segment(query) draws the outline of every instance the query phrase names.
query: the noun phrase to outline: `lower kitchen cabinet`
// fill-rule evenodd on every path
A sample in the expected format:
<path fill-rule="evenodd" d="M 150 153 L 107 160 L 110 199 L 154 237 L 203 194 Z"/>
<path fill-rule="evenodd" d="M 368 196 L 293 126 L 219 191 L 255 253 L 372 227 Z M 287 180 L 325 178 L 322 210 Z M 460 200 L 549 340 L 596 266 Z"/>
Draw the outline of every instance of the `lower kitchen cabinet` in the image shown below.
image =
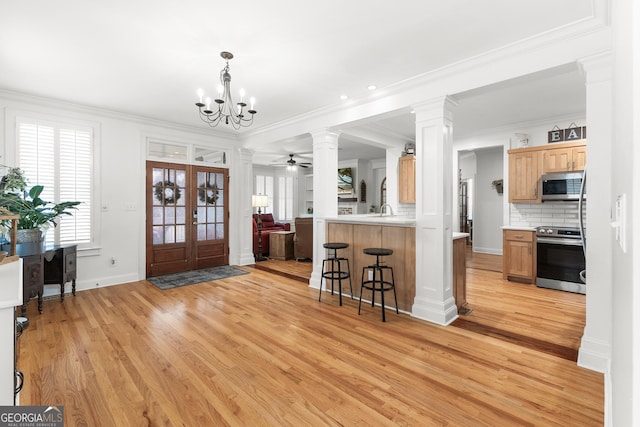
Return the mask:
<path fill-rule="evenodd" d="M 503 279 L 531 283 L 535 283 L 536 273 L 536 238 L 535 231 L 506 229 L 503 232 Z"/>

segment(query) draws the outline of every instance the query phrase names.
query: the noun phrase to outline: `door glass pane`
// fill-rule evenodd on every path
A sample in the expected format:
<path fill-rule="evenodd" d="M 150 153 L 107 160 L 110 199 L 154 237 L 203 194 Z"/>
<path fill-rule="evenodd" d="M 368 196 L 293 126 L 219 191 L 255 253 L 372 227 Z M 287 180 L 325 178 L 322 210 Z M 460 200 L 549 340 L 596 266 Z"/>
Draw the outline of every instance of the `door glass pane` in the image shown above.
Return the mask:
<path fill-rule="evenodd" d="M 152 240 L 154 245 L 167 244 L 186 241 L 186 236 L 187 210 L 186 205 L 187 187 L 186 189 L 187 177 L 186 170 L 174 168 L 152 168 L 152 188 L 150 188 L 153 207 L 152 212 L 153 235 Z"/>
<path fill-rule="evenodd" d="M 161 226 L 154 226 L 153 229 L 153 236 L 152 240 L 154 245 L 157 244 L 162 244 L 163 242 L 163 227 Z"/>
<path fill-rule="evenodd" d="M 176 226 L 176 242 L 179 243 L 184 243 L 186 240 L 186 230 L 184 225 L 180 225 Z"/>
<path fill-rule="evenodd" d="M 206 208 L 204 207 L 198 207 L 197 210 L 198 223 L 206 223 Z"/>
<path fill-rule="evenodd" d="M 175 243 L 175 227 L 173 226 L 165 226 L 165 231 L 164 235 L 165 241 L 164 243 Z"/>
<path fill-rule="evenodd" d="M 224 224 L 222 223 L 217 223 L 216 226 L 216 238 L 219 239 L 223 239 L 225 238 L 224 233 Z"/>
<path fill-rule="evenodd" d="M 197 229 L 197 240 L 199 241 L 206 240 L 206 224 L 198 224 Z"/>
<path fill-rule="evenodd" d="M 153 222 L 151 222 L 155 225 L 162 225 L 164 222 L 164 212 L 162 207 L 153 207 Z"/>
<path fill-rule="evenodd" d="M 165 208 L 165 223 L 168 224 L 175 224 L 175 209 L 170 207 L 169 208 Z"/>
<path fill-rule="evenodd" d="M 180 208 L 176 208 L 176 224 L 186 224 L 186 208 L 184 207 L 178 207 Z"/>

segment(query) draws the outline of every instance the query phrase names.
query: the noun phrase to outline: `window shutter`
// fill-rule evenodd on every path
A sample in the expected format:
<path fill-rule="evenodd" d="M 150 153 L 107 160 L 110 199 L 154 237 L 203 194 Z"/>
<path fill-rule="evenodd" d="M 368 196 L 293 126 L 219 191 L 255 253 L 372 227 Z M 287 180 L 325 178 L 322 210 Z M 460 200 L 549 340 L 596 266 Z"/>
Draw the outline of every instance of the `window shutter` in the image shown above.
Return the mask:
<path fill-rule="evenodd" d="M 58 226 L 46 232 L 46 242 L 50 244 L 90 243 L 92 238 L 91 219 L 92 214 L 91 191 L 92 180 L 93 134 L 92 129 L 62 127 L 48 124 L 36 123 L 32 121 L 18 121 L 19 165 L 23 170 L 30 186 L 43 185 L 44 189 L 41 195 L 42 200 L 58 203 L 62 201 L 80 201 L 81 203 L 71 216 L 64 215 L 59 218 Z"/>

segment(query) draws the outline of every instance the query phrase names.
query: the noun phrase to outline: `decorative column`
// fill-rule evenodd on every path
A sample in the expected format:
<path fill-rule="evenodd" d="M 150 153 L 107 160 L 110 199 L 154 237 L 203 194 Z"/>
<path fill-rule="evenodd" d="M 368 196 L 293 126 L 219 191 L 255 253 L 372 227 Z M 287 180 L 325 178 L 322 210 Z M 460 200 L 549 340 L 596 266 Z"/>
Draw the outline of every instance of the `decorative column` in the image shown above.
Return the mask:
<path fill-rule="evenodd" d="M 452 290 L 452 183 L 452 110 L 456 104 L 451 98 L 446 96 L 415 106 L 416 120 L 416 294 L 412 308 L 412 316 L 442 325 L 448 325 L 458 317 L 457 310 Z"/>
<path fill-rule="evenodd" d="M 586 177 L 588 198 L 586 204 L 586 261 L 587 281 L 586 304 L 586 322 L 578 356 L 578 365 L 600 372 L 607 372 L 611 363 L 613 320 L 613 296 L 612 287 L 615 262 L 612 255 L 616 246 L 611 227 L 611 213 L 615 204 L 615 197 L 612 193 L 613 159 L 612 141 L 614 132 L 612 111 L 613 105 L 612 56 L 609 52 L 584 59 L 579 62 L 585 77 L 586 91 L 587 161 L 587 173 Z"/>
<path fill-rule="evenodd" d="M 320 288 L 321 279 L 322 261 L 325 255 L 323 245 L 326 241 L 326 218 L 338 216 L 337 187 L 338 157 L 338 140 L 340 133 L 327 130 L 312 132 L 313 144 L 314 173 L 313 180 L 313 267 L 309 287 Z"/>
<path fill-rule="evenodd" d="M 253 237 L 251 197 L 253 193 L 254 184 L 253 181 L 253 166 L 252 162 L 253 152 L 239 147 L 234 153 L 233 171 L 238 171 L 233 174 L 230 186 L 233 191 L 230 191 L 230 202 L 232 207 L 242 214 L 240 216 L 232 215 L 229 219 L 229 229 L 236 232 L 230 232 L 230 265 L 247 265 L 255 263 L 253 251 Z"/>

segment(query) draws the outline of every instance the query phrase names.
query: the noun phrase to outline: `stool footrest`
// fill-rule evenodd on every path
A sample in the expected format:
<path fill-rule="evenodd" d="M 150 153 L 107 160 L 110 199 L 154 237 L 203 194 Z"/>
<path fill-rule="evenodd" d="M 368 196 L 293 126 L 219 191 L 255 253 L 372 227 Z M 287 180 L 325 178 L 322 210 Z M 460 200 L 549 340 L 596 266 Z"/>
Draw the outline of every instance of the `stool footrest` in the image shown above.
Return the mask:
<path fill-rule="evenodd" d="M 364 281 L 361 285 L 361 287 L 369 290 L 378 291 L 382 291 L 380 290 L 386 291 L 394 289 L 394 283 L 387 281 L 373 280 Z"/>

